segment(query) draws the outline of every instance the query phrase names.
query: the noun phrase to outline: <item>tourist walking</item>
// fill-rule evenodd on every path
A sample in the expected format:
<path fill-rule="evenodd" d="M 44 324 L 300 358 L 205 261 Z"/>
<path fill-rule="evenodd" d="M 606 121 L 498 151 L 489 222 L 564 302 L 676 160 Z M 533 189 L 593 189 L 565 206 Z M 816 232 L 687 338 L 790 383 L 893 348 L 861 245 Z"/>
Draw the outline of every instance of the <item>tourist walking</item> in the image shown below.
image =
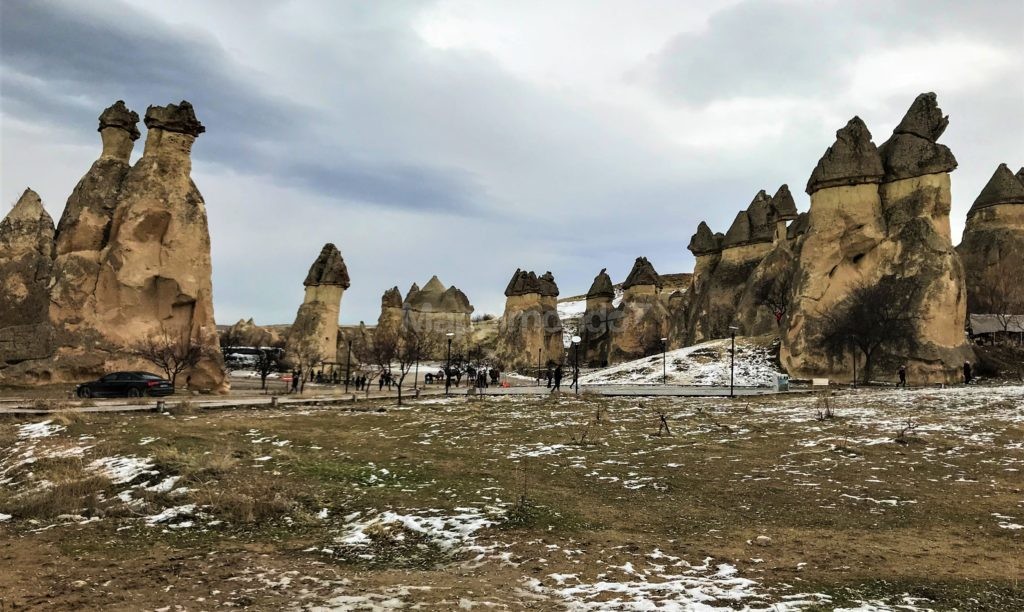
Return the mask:
<path fill-rule="evenodd" d="M 292 374 L 291 383 L 291 393 L 297 393 L 301 372 L 293 370 Z"/>
<path fill-rule="evenodd" d="M 551 389 L 552 393 L 560 390 L 561 381 L 563 377 L 563 373 L 562 366 L 560 365 L 555 368 L 553 375 L 553 385 Z"/>
<path fill-rule="evenodd" d="M 547 369 L 546 375 L 547 383 L 547 387 L 550 388 L 552 387 L 553 375 L 553 371 L 550 365 L 549 365 Z"/>
<path fill-rule="evenodd" d="M 899 382 L 899 386 L 906 388 L 907 384 L 907 380 L 906 367 L 905 365 L 900 365 L 898 372 Z"/>
<path fill-rule="evenodd" d="M 963 366 L 963 370 L 964 384 L 969 384 L 972 382 L 973 378 L 972 366 L 969 362 L 965 361 Z"/>

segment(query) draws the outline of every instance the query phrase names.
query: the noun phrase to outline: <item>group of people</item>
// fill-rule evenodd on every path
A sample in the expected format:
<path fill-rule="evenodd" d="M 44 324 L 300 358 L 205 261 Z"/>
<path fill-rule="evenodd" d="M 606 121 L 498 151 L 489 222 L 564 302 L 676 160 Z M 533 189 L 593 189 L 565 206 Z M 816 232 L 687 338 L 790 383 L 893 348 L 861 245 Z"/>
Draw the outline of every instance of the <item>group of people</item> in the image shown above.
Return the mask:
<path fill-rule="evenodd" d="M 547 381 L 547 386 L 552 392 L 560 391 L 560 387 L 564 374 L 563 367 L 559 364 L 553 368 L 549 365 L 547 369 L 546 377 Z M 579 387 L 579 369 L 573 369 L 572 381 L 569 386 L 570 389 L 576 388 L 577 392 Z"/>
<path fill-rule="evenodd" d="M 964 384 L 971 384 L 974 378 L 972 365 L 967 361 L 965 361 L 962 367 L 963 379 Z M 899 381 L 897 386 L 905 388 L 907 387 L 907 370 L 906 365 L 901 364 L 897 372 Z"/>

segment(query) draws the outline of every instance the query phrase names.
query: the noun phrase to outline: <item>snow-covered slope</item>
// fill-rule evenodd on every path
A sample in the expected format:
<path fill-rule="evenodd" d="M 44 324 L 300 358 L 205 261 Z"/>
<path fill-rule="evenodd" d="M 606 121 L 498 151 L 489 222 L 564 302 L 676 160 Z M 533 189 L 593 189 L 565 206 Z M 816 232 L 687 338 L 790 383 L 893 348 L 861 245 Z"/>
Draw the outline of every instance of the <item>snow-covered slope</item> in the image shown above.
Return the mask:
<path fill-rule="evenodd" d="M 665 356 L 668 384 L 689 385 L 728 386 L 730 381 L 730 340 L 725 338 L 667 352 Z M 776 346 L 742 338 L 736 338 L 735 384 L 739 386 L 769 386 L 773 384 L 778 373 L 775 363 Z M 581 376 L 581 384 L 661 384 L 663 375 L 662 355 L 658 354 L 605 368 Z"/>

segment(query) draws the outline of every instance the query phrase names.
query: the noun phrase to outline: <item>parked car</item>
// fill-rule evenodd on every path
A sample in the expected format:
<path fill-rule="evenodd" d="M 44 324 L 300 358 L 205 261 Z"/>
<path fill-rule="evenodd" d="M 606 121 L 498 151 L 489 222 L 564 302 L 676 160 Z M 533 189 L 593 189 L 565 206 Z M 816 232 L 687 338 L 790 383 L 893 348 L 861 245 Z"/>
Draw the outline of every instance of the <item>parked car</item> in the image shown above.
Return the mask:
<path fill-rule="evenodd" d="M 95 381 L 84 383 L 77 386 L 76 391 L 77 396 L 84 398 L 125 396 L 129 397 L 158 396 L 170 395 L 174 393 L 174 388 L 171 382 L 158 375 L 146 372 L 136 371 L 132 372 L 116 372 L 106 375 Z"/>

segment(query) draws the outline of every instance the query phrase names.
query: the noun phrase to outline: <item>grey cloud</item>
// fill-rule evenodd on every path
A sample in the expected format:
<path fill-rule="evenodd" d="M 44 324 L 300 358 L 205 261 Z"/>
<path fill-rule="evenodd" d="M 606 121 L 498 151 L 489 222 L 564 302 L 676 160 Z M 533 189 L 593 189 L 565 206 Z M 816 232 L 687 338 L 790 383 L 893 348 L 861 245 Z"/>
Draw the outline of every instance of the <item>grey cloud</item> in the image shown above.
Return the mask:
<path fill-rule="evenodd" d="M 242 173 L 271 173 L 315 192 L 343 197 L 356 204 L 455 212 L 471 211 L 480 199 L 479 185 L 465 172 L 390 158 L 370 158 L 322 138 L 318 129 L 323 118 L 316 109 L 267 93 L 270 75 L 254 74 L 235 63 L 212 39 L 170 28 L 131 8 L 111 3 L 77 5 L 53 2 L 18 2 L 5 4 L 0 35 L 5 71 L 3 113 L 35 121 L 67 123 L 82 134 L 94 133 L 96 115 L 115 98 L 123 98 L 141 113 L 146 105 L 188 99 L 196 106 L 200 119 L 210 128 L 194 152 L 198 159 L 211 161 Z"/>

